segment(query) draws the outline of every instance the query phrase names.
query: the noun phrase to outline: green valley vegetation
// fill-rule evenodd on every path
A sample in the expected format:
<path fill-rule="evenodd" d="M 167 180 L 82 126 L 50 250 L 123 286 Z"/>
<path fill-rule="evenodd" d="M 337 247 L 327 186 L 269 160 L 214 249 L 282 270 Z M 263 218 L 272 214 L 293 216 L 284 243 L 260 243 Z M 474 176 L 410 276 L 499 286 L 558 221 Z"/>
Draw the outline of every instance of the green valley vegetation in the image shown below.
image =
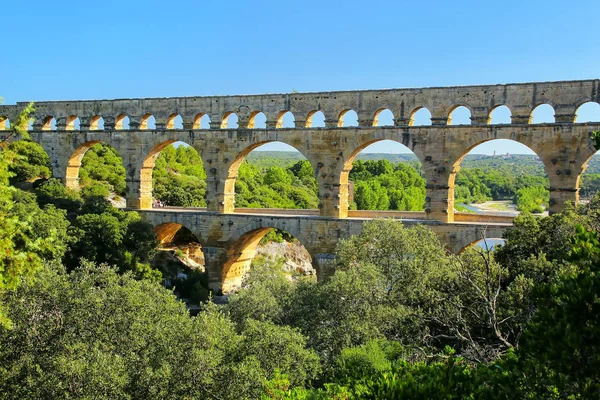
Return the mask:
<path fill-rule="evenodd" d="M 103 143 L 97 143 L 88 150 L 83 157 L 79 174 L 81 187 L 86 188 L 96 186 L 101 186 L 105 187 L 107 191 L 116 193 L 121 196 L 125 196 L 126 189 L 125 178 L 125 170 L 121 158 L 113 148 Z"/>
<path fill-rule="evenodd" d="M 0 391 L 6 399 L 40 398 L 219 399 L 357 399 L 424 398 L 431 399 L 600 398 L 600 313 L 598 297 L 600 286 L 600 196 L 593 197 L 587 205 L 542 218 L 523 213 L 505 235 L 506 244 L 491 252 L 472 247 L 459 255 L 448 254 L 438 237 L 424 226 L 405 227 L 398 220 L 376 220 L 366 223 L 361 234 L 339 242 L 336 261 L 327 279 L 316 282 L 311 279 L 290 280 L 279 263 L 255 262 L 241 289 L 223 307 L 205 301 L 196 316 L 190 316 L 185 305 L 159 283 L 161 272 L 149 265 L 158 244 L 151 228 L 134 212 L 117 210 L 93 191 L 73 192 L 51 177 L 29 193 L 9 185 L 9 163 L 21 156 L 4 143 L 0 151 L 0 301 L 3 319 L 0 328 Z"/>
<path fill-rule="evenodd" d="M 162 150 L 156 161 L 153 173 L 153 193 L 154 197 L 161 200 L 164 205 L 172 206 L 191 207 L 206 207 L 206 202 L 205 198 L 206 190 L 206 173 L 204 169 L 202 161 L 196 150 L 189 146 L 176 146 L 170 145 Z"/>
<path fill-rule="evenodd" d="M 299 160 L 285 167 L 275 165 L 267 166 L 274 163 L 268 158 L 266 158 L 258 165 L 245 161 L 241 164 L 235 186 L 237 207 L 264 208 L 285 208 L 314 209 L 318 208 L 318 185 L 312 168 L 309 162 L 305 160 Z M 265 165 L 265 167 L 261 168 L 259 165 Z"/>
<path fill-rule="evenodd" d="M 490 156 L 469 154 L 463 160 L 455 181 L 455 200 L 457 204 L 480 203 L 493 200 L 509 200 L 517 204 L 517 210 L 537 213 L 547 209 L 549 200 L 549 182 L 542 163 L 535 155 L 502 155 Z M 299 152 L 253 151 L 240 167 L 236 184 L 236 206 L 255 208 L 285 208 L 316 209 L 318 205 L 318 187 L 312 167 Z M 425 202 L 425 183 L 418 160 L 413 154 L 394 154 L 360 153 L 354 163 L 349 177 L 354 193 L 350 208 L 365 210 L 394 210 L 417 211 L 423 210 Z M 184 145 L 175 146 L 171 145 L 161 151 L 153 171 L 153 196 L 166 206 L 205 207 L 206 175 L 201 158 L 192 147 Z M 83 157 L 80 175 L 82 187 L 97 194 L 113 192 L 121 196 L 125 194 L 125 171 L 121 160 L 113 149 L 104 144 L 100 143 L 93 146 Z M 590 160 L 586 173 L 582 177 L 580 194 L 583 199 L 589 198 L 600 189 L 600 154 Z M 27 180 L 34 176 L 49 176 L 50 169 L 25 171 L 22 167 L 16 172 L 20 180 Z M 32 162 L 24 165 L 48 165 L 32 158 L 47 158 L 44 152 L 37 152 L 30 148 L 21 150 Z"/>
<path fill-rule="evenodd" d="M 354 199 L 350 207 L 362 210 L 391 210 L 420 211 L 424 209 L 425 203 L 425 181 L 415 167 L 402 162 L 393 164 L 386 159 L 379 160 L 355 161 L 349 175 L 349 180 L 354 182 Z"/>

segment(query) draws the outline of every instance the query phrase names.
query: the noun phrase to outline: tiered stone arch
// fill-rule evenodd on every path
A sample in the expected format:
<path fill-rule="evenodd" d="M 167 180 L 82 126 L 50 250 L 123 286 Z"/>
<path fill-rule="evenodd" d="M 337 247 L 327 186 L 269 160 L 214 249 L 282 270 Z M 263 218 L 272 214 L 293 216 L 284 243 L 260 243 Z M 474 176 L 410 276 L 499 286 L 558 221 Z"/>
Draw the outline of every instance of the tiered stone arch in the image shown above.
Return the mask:
<path fill-rule="evenodd" d="M 528 124 L 549 123 L 553 123 L 557 122 L 556 117 L 556 109 L 554 105 L 547 103 L 541 103 L 532 108 L 529 117 Z M 547 114 L 536 118 L 536 112 L 542 114 Z"/>
<path fill-rule="evenodd" d="M 395 125 L 395 121 L 393 113 L 389 107 L 383 107 L 376 111 L 376 112 L 373 117 L 372 126 L 391 126 Z M 391 122 L 392 123 L 382 124 L 382 120 L 386 115 L 386 113 L 388 117 L 391 117 Z"/>
<path fill-rule="evenodd" d="M 338 118 L 337 127 L 354 127 L 359 125 L 359 117 L 355 110 L 349 108 L 349 109 L 342 110 L 339 114 Z"/>
<path fill-rule="evenodd" d="M 265 114 L 259 111 L 255 111 L 250 114 L 249 120 L 247 126 L 248 129 L 264 129 L 266 128 L 266 124 L 267 118 Z"/>
<path fill-rule="evenodd" d="M 186 226 L 180 223 L 174 222 L 166 222 L 154 226 L 153 230 L 157 237 L 159 244 L 171 243 L 180 229 L 184 227 L 190 230 L 194 236 L 195 236 L 199 243 L 203 244 L 204 241 L 202 236 L 202 232 L 193 230 Z"/>
<path fill-rule="evenodd" d="M 239 125 L 239 116 L 234 112 L 232 111 L 228 111 L 223 114 L 221 121 L 220 129 L 236 129 Z"/>
<path fill-rule="evenodd" d="M 420 106 L 416 108 L 410 113 L 410 117 L 408 123 L 409 126 L 411 126 L 432 125 L 433 119 L 433 115 L 429 109 L 429 108 L 424 106 Z M 419 117 L 420 113 L 421 114 L 425 115 L 425 113 L 429 113 L 429 118 L 431 122 L 428 125 L 427 123 L 423 124 L 418 121 Z M 417 119 L 417 121 L 414 120 Z"/>
<path fill-rule="evenodd" d="M 68 158 L 64 174 L 59 172 L 58 176 L 64 176 L 64 182 L 67 187 L 71 189 L 78 190 L 80 189 L 79 180 L 79 175 L 83 157 L 90 148 L 96 144 L 103 143 L 113 148 L 119 155 L 124 165 L 125 164 L 123 156 L 117 148 L 113 147 L 113 143 L 105 138 L 99 138 L 85 141 L 77 145 L 75 149 Z M 42 144 L 48 154 L 52 154 L 52 152 L 48 150 L 44 144 Z"/>
<path fill-rule="evenodd" d="M 0 131 L 4 131 L 9 129 L 10 127 L 10 121 L 7 115 L 0 115 Z"/>
<path fill-rule="evenodd" d="M 200 112 L 195 115 L 193 119 L 192 125 L 192 129 L 197 130 L 202 129 L 203 121 L 205 121 L 206 126 L 210 127 L 211 122 L 210 117 L 207 113 Z"/>
<path fill-rule="evenodd" d="M 277 129 L 288 128 L 295 128 L 296 126 L 296 119 L 294 115 L 294 114 L 289 111 L 280 111 L 278 117 L 277 116 L 276 127 Z"/>
<path fill-rule="evenodd" d="M 90 118 L 90 124 L 89 129 L 92 130 L 104 130 L 104 118 L 100 115 L 95 115 Z"/>
<path fill-rule="evenodd" d="M 311 153 L 305 152 L 301 145 L 301 142 L 296 141 L 290 142 L 283 140 L 275 133 L 264 133 L 253 137 L 252 143 L 233 154 L 231 162 L 227 157 L 224 161 L 229 162 L 227 169 L 227 174 L 222 183 L 223 187 L 223 196 L 220 200 L 218 211 L 226 213 L 233 213 L 235 209 L 235 184 L 240 166 L 251 152 L 264 144 L 278 142 L 286 144 L 292 147 L 302 154 L 311 164 L 314 172 L 315 166 L 311 158 Z M 218 187 L 217 192 L 220 192 Z M 217 172 L 215 170 L 213 174 Z"/>
<path fill-rule="evenodd" d="M 550 213 L 559 212 L 566 201 L 578 202 L 578 185 L 581 168 L 594 152 L 586 151 L 576 146 L 572 149 L 568 149 L 556 145 L 550 140 L 535 132 L 523 132 L 516 134 L 507 130 L 487 130 L 475 135 L 464 138 L 465 147 L 458 151 L 450 152 L 448 175 L 448 198 L 444 201 L 448 203 L 447 212 L 447 222 L 454 222 L 454 194 L 456 173 L 460 170 L 460 165 L 465 156 L 475 147 L 486 142 L 498 139 L 505 139 L 514 141 L 526 146 L 539 157 L 549 178 L 550 184 Z M 588 138 L 582 138 L 582 142 L 587 144 Z M 582 159 L 582 154 L 587 154 L 586 158 Z"/>
<path fill-rule="evenodd" d="M 321 110 L 313 110 L 308 113 L 305 125 L 306 128 L 323 128 L 327 125 L 325 123 L 326 119 L 326 118 L 324 114 Z M 296 126 L 298 126 L 297 123 Z"/>
<path fill-rule="evenodd" d="M 593 122 L 600 122 L 600 102 L 589 101 L 585 101 L 578 106 L 576 111 L 575 118 L 574 122 L 580 123 Z M 585 118 L 581 116 L 582 111 L 588 114 Z"/>
<path fill-rule="evenodd" d="M 181 142 L 193 147 L 201 157 L 203 162 L 203 166 L 206 170 L 207 165 L 202 154 L 202 149 L 197 148 L 202 143 L 195 141 L 187 135 L 167 134 L 156 137 L 155 141 L 143 151 L 134 169 L 130 168 L 131 174 L 127 176 L 132 182 L 127 185 L 132 187 L 132 190 L 128 190 L 127 202 L 129 207 L 143 209 L 152 208 L 153 196 L 153 171 L 160 152 L 168 146 L 178 142 Z"/>
<path fill-rule="evenodd" d="M 41 129 L 45 131 L 54 130 L 56 130 L 56 119 L 52 116 L 47 116 L 43 118 L 43 123 Z"/>
<path fill-rule="evenodd" d="M 375 131 L 372 135 L 366 136 L 355 137 L 354 141 L 347 143 L 346 149 L 339 153 L 345 162 L 341 163 L 341 169 L 339 172 L 339 204 L 339 218 L 345 218 L 348 216 L 349 202 L 349 174 L 353 167 L 353 163 L 360 152 L 369 146 L 380 141 L 389 140 L 402 144 L 414 153 L 423 167 L 425 166 L 424 157 L 420 146 L 413 145 L 410 136 L 396 131 L 391 134 L 387 133 L 390 131 L 380 132 Z M 423 171 L 427 177 L 427 173 L 424 169 Z"/>
<path fill-rule="evenodd" d="M 471 119 L 473 115 L 473 110 L 466 106 L 461 104 L 453 107 L 450 112 L 448 116 L 447 123 L 449 125 L 471 125 Z M 468 116 L 466 115 L 468 112 Z"/>
<path fill-rule="evenodd" d="M 288 223 L 284 220 L 260 219 L 234 232 L 230 239 L 231 244 L 227 252 L 226 258 L 221 271 L 221 281 L 223 293 L 228 293 L 240 287 L 244 276 L 249 270 L 257 251 L 257 247 L 262 238 L 270 231 L 275 228 L 288 233 L 301 242 L 309 252 L 313 261 L 316 260 L 316 256 L 307 245 L 311 242 L 305 237 L 303 232 L 299 228 L 300 224 L 296 224 L 292 222 Z M 314 265 L 317 272 L 317 279 L 320 276 L 318 266 Z"/>
<path fill-rule="evenodd" d="M 66 121 L 65 130 L 69 131 L 78 130 L 80 129 L 80 120 L 78 116 L 76 115 L 71 115 L 66 118 Z"/>
<path fill-rule="evenodd" d="M 153 115 L 148 113 L 143 115 L 140 120 L 139 129 L 143 130 L 152 129 L 156 129 L 156 119 Z"/>
<path fill-rule="evenodd" d="M 487 116 L 486 124 L 490 125 L 503 124 L 510 124 L 512 121 L 513 109 L 512 111 L 509 105 L 500 104 L 491 108 Z M 502 113 L 504 115 L 504 119 L 503 117 Z"/>

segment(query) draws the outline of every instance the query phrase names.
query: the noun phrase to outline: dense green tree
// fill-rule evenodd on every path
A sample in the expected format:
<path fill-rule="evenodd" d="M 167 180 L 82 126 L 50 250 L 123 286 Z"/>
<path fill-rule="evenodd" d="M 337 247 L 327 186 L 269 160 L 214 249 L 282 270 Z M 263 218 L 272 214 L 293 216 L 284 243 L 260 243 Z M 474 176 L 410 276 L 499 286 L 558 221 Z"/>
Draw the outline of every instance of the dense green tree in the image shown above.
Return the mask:
<path fill-rule="evenodd" d="M 130 270 L 134 271 L 138 276 L 157 280 L 161 278 L 161 272 L 151 269 L 149 262 L 155 254 L 158 242 L 150 224 L 141 220 L 139 214 L 112 208 L 103 198 L 98 202 L 93 199 L 88 199 L 83 209 L 88 208 L 89 213 L 80 214 L 74 219 L 70 232 L 75 241 L 65 259 L 66 265 L 71 269 L 75 268 L 79 263 L 81 259 L 117 266 L 121 271 Z M 88 204 L 94 201 L 94 205 Z"/>
<path fill-rule="evenodd" d="M 600 243 L 597 231 L 587 231 L 582 225 L 577 225 L 577 234 L 571 238 L 572 247 L 569 257 L 577 266 L 560 275 L 559 280 L 539 287 L 536 293 L 537 312 L 529 328 L 525 333 L 521 350 L 521 366 L 528 378 L 523 383 L 545 397 L 558 392 L 563 398 L 598 398 L 600 394 L 600 378 L 597 372 L 600 367 L 600 303 L 597 296 L 600 291 Z"/>
<path fill-rule="evenodd" d="M 285 169 L 278 166 L 270 166 L 262 171 L 258 166 L 245 161 L 239 168 L 236 184 L 236 206 L 240 207 L 263 208 L 293 208 L 316 209 L 319 203 L 317 196 L 317 183 L 312 173 L 312 168 L 307 161 L 299 161 Z"/>
<path fill-rule="evenodd" d="M 68 188 L 58 179 L 54 178 L 50 178 L 35 189 L 39 203 L 43 206 L 47 204 L 51 204 L 59 208 L 65 209 L 69 212 L 75 212 L 82 206 L 82 200 L 79 192 Z"/>
<path fill-rule="evenodd" d="M 155 165 L 153 172 L 153 196 L 169 206 L 194 207 L 202 207 L 206 206 L 206 173 L 204 169 L 202 160 L 197 152 L 193 147 L 183 145 L 176 147 L 171 145 L 163 149 L 157 159 Z"/>
<path fill-rule="evenodd" d="M 394 165 L 385 159 L 364 161 L 360 160 L 354 162 L 349 178 L 354 184 L 354 201 L 351 207 L 363 210 L 394 210 L 417 211 L 423 210 L 425 202 L 425 182 L 415 167 L 401 162 Z"/>
<path fill-rule="evenodd" d="M 273 263 L 265 258 L 253 260 L 251 271 L 245 278 L 242 285 L 243 290 L 231 296 L 226 307 L 233 321 L 240 324 L 249 319 L 260 321 L 270 321 L 281 324 L 285 322 L 285 316 L 290 306 L 293 284 L 287 275 L 283 270 L 282 261 Z"/>
<path fill-rule="evenodd" d="M 81 161 L 80 176 L 80 185 L 83 187 L 97 185 L 106 185 L 108 190 L 124 197 L 126 191 L 125 174 L 125 169 L 123 165 L 122 160 L 114 148 L 104 143 L 97 143 L 90 148 L 85 154 Z"/>
<path fill-rule="evenodd" d="M 16 189 L 13 193 L 13 202 L 12 214 L 22 221 L 29 221 L 29 223 L 21 228 L 22 238 L 16 242 L 29 247 L 38 254 L 46 262 L 55 261 L 60 262 L 68 250 L 73 242 L 73 237 L 69 234 L 68 230 L 70 223 L 67 218 L 67 214 L 65 210 L 57 208 L 50 204 L 40 208 L 37 202 L 35 194 Z"/>
<path fill-rule="evenodd" d="M 13 211 L 14 206 L 13 195 L 15 189 L 9 185 L 9 180 L 13 174 L 9 171 L 9 167 L 19 155 L 9 148 L 9 139 L 18 136 L 25 140 L 30 139 L 26 129 L 31 113 L 35 112 L 31 102 L 20 114 L 17 120 L 11 126 L 11 131 L 6 139 L 0 140 L 0 295 L 6 290 L 14 289 L 19 285 L 23 276 L 30 276 L 42 266 L 42 260 L 36 250 L 46 245 L 44 240 L 33 242 L 26 233 L 31 230 L 32 215 L 24 219 Z M 0 325 L 10 325 L 10 320 L 6 318 L 6 310 L 0 303 Z"/>
<path fill-rule="evenodd" d="M 549 201 L 549 191 L 541 186 L 531 186 L 529 187 L 523 187 L 517 190 L 513 201 L 517 205 L 517 209 L 520 211 L 535 213 L 542 213 L 546 207 L 547 208 Z"/>
<path fill-rule="evenodd" d="M 17 140 L 8 145 L 9 150 L 19 155 L 14 158 L 10 165 L 9 170 L 12 175 L 11 181 L 19 182 L 30 181 L 42 178 L 46 179 L 52 176 L 49 157 L 41 145 L 29 140 Z"/>
<path fill-rule="evenodd" d="M 184 304 L 176 300 L 172 293 L 147 280 L 135 280 L 129 273 L 121 274 L 106 266 L 97 266 L 87 262 L 68 274 L 58 268 L 49 268 L 41 271 L 35 282 L 28 282 L 16 291 L 2 293 L 2 299 L 8 306 L 14 329 L 0 329 L 0 390 L 6 399 L 39 398 L 93 398 L 170 399 L 191 398 L 248 399 L 259 397 L 264 383 L 278 371 L 294 377 L 294 384 L 303 385 L 315 377 L 319 367 L 316 355 L 305 347 L 305 339 L 295 330 L 270 323 L 250 320 L 238 328 L 214 305 L 208 304 L 196 318 L 190 318 Z"/>

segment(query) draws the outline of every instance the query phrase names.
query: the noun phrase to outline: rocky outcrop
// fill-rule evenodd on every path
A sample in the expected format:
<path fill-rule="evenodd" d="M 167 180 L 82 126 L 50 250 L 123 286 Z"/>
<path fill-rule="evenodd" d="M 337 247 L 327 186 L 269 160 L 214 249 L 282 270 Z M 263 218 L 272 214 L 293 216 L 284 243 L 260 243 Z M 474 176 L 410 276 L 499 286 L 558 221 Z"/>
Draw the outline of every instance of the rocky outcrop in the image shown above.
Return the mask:
<path fill-rule="evenodd" d="M 284 241 L 280 243 L 276 242 L 270 242 L 266 244 L 262 244 L 257 247 L 257 256 L 261 256 L 275 260 L 279 257 L 284 258 L 283 267 L 285 271 L 302 275 L 314 275 L 316 272 L 312 265 L 312 260 L 310 255 L 303 245 L 299 241 L 289 242 Z"/>

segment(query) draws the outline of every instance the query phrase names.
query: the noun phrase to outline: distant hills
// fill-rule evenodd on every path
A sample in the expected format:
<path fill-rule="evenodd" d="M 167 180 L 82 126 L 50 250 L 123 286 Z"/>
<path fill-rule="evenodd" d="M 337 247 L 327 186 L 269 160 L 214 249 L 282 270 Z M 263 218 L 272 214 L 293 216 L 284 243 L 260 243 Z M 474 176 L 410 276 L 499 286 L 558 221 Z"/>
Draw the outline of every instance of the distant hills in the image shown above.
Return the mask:
<path fill-rule="evenodd" d="M 467 154 L 461 164 L 464 168 L 493 167 L 497 164 L 513 164 L 525 167 L 525 166 L 538 167 L 535 169 L 543 170 L 543 166 L 541 161 L 536 155 L 512 154 L 495 155 Z M 305 158 L 298 152 L 274 151 L 254 151 L 248 155 L 247 160 L 253 163 L 259 164 L 262 167 L 268 167 L 274 165 L 287 166 Z M 362 160 L 374 160 L 385 159 L 393 163 L 404 162 L 415 163 L 419 161 L 414 154 L 363 153 L 358 155 L 357 159 Z M 590 161 L 586 173 L 600 173 L 600 154 L 595 154 Z"/>

